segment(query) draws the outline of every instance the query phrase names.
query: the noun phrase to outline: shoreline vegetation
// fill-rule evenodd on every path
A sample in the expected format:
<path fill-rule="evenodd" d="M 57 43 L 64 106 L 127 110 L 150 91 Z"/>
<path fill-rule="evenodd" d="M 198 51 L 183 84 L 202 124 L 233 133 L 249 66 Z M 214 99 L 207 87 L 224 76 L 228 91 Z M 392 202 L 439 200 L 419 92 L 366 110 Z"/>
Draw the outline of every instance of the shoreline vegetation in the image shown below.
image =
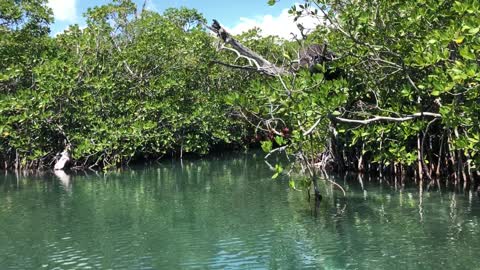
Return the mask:
<path fill-rule="evenodd" d="M 291 161 L 288 165 L 272 164 L 273 178 L 286 174 L 293 189 L 314 189 L 316 198 L 320 196 L 317 180 L 324 171 L 343 172 L 350 171 L 404 179 L 408 177 L 429 186 L 450 182 L 466 190 L 475 188 L 480 179 L 480 3 L 475 0 L 370 1 L 308 0 L 292 7 L 289 12 L 295 18 L 306 16 L 319 19 L 316 29 L 306 29 L 298 23 L 301 35 L 289 40 L 262 36 L 259 29 L 253 29 L 238 36 L 232 36 L 216 20 L 210 25 L 198 11 L 186 8 L 168 9 L 161 14 L 138 7 L 130 0 L 115 0 L 108 4 L 90 9 L 85 14 L 87 25 L 84 29 L 75 24 L 56 37 L 49 36 L 52 13 L 44 0 L 2 2 L 0 9 L 0 170 L 51 169 L 63 151 L 72 159 L 70 166 L 95 169 L 108 169 L 124 166 L 133 161 L 158 159 L 168 155 L 182 159 L 185 154 L 205 155 L 215 148 L 247 148 L 253 145 L 260 146 L 266 153 L 266 160 L 273 153 L 285 155 Z"/>
<path fill-rule="evenodd" d="M 106 177 L 115 176 L 132 171 L 136 172 L 139 170 L 175 165 L 184 168 L 188 171 L 197 166 L 197 162 L 201 166 L 206 162 L 213 161 L 234 159 L 235 160 L 252 159 L 259 163 L 264 164 L 274 170 L 268 160 L 264 160 L 262 151 L 258 149 L 244 151 L 244 150 L 234 150 L 230 149 L 230 151 L 220 151 L 212 152 L 204 156 L 194 155 L 188 155 L 182 160 L 177 157 L 165 157 L 160 160 L 155 160 L 132 162 L 124 167 L 103 171 L 85 168 L 69 168 L 65 170 L 41 170 L 37 169 L 25 170 L 4 170 L 4 177 L 13 176 L 17 180 L 10 183 L 14 185 L 20 182 L 24 183 L 23 179 L 43 179 L 54 176 L 66 190 L 71 190 L 73 179 L 80 177 L 91 175 L 95 175 L 99 177 Z M 338 172 L 319 170 L 319 178 L 324 180 L 329 178 L 330 182 L 325 181 L 325 185 L 321 185 L 320 190 L 325 193 L 328 197 L 341 198 L 341 193 L 335 194 L 335 187 L 328 183 L 334 182 L 338 183 L 342 188 L 354 186 L 367 191 L 372 187 L 372 183 L 376 187 L 383 187 L 390 191 L 401 192 L 416 189 L 421 195 L 425 192 L 450 192 L 480 197 L 480 183 L 475 182 L 464 184 L 459 182 L 455 182 L 453 178 L 436 178 L 432 181 L 420 181 L 412 176 L 405 173 L 399 174 L 384 174 L 346 171 Z M 289 162 L 280 156 L 272 157 L 282 165 Z M 282 176 L 282 182 L 288 179 Z M 348 194 L 352 191 L 348 188 Z"/>

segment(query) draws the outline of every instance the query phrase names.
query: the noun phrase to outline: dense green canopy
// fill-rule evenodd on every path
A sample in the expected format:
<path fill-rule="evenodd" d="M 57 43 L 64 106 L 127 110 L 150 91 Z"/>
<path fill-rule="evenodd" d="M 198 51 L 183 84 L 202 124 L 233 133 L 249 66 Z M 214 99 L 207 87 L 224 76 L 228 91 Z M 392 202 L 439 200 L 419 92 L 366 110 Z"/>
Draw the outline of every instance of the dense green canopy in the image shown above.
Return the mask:
<path fill-rule="evenodd" d="M 186 9 L 168 9 L 163 14 L 147 11 L 139 12 L 131 1 L 116 1 L 107 5 L 90 9 L 86 14 L 88 26 L 81 30 L 77 24 L 55 37 L 50 37 L 44 23 L 50 21 L 50 12 L 42 1 L 24 1 L 19 4 L 12 2 L 4 9 L 28 9 L 30 2 L 35 2 L 36 13 L 28 13 L 19 21 L 6 16 L 3 31 L 8 35 L 2 35 L 2 43 L 9 45 L 1 47 L 2 60 L 0 107 L 1 158 L 8 166 L 35 167 L 49 164 L 55 155 L 67 145 L 71 146 L 76 166 L 97 165 L 101 167 L 125 164 L 133 158 L 156 158 L 168 153 L 179 155 L 183 152 L 206 153 L 213 145 L 237 142 L 245 135 L 243 126 L 233 114 L 231 107 L 225 105 L 224 99 L 227 94 L 243 86 L 239 75 L 211 64 L 211 60 L 215 57 L 214 38 L 204 31 L 200 24 L 205 21 L 197 11 Z M 24 25 L 25 20 L 38 23 L 32 26 Z"/>
<path fill-rule="evenodd" d="M 5 167 L 30 167 L 49 166 L 56 154 L 68 146 L 72 152 L 75 166 L 94 166 L 105 167 L 123 165 L 134 159 L 157 158 L 166 154 L 207 153 L 212 147 L 231 145 L 244 146 L 260 140 L 263 150 L 283 152 L 296 158 L 289 171 L 276 165 L 277 174 L 320 166 L 340 170 L 411 173 L 421 178 L 452 174 L 456 180 L 471 180 L 478 176 L 480 137 L 479 119 L 480 113 L 480 4 L 477 0 L 455 1 L 447 0 L 371 1 L 307 0 L 289 10 L 293 17 L 309 16 L 318 18 L 319 26 L 297 40 L 288 41 L 273 37 L 262 37 L 257 28 L 234 38 L 283 72 L 275 76 L 262 75 L 252 59 L 237 56 L 229 45 L 211 34 L 202 15 L 190 8 L 168 9 L 162 14 L 137 8 L 130 0 L 116 0 L 109 4 L 91 9 L 86 13 L 87 27 L 81 30 L 77 24 L 55 37 L 49 36 L 48 26 L 53 17 L 44 0 L 12 1 L 0 3 L 0 159 Z M 298 66 L 299 51 L 313 44 L 327 44 L 332 53 L 328 60 L 319 62 L 309 70 Z"/>

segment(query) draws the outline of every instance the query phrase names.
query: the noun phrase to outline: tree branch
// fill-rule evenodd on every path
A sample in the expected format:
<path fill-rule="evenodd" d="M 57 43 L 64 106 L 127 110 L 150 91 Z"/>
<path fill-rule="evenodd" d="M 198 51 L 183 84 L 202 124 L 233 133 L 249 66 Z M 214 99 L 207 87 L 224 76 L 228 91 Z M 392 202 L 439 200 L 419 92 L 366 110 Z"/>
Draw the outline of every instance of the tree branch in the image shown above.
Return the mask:
<path fill-rule="evenodd" d="M 283 67 L 279 67 L 273 64 L 264 58 L 260 55 L 250 49 L 246 47 L 236 40 L 215 20 L 211 26 L 204 24 L 205 27 L 214 33 L 226 44 L 230 45 L 230 47 L 226 47 L 222 46 L 223 49 L 227 49 L 236 53 L 238 57 L 244 58 L 248 60 L 250 64 L 254 63 L 258 72 L 271 76 L 274 76 L 291 73 Z"/>
<path fill-rule="evenodd" d="M 421 113 L 416 113 L 402 117 L 397 117 L 399 118 L 394 117 L 380 116 L 375 116 L 372 118 L 363 120 L 353 119 L 349 119 L 340 117 L 336 117 L 331 115 L 329 116 L 332 121 L 344 123 L 358 124 L 362 125 L 366 125 L 377 122 L 403 122 L 412 120 L 418 118 L 426 117 L 440 119 L 443 117 L 440 114 L 428 112 L 423 112 Z"/>
<path fill-rule="evenodd" d="M 230 64 L 215 60 L 213 60 L 210 62 L 222 65 L 228 67 L 233 68 L 246 70 L 253 71 L 257 71 L 257 69 L 251 66 L 243 66 Z"/>
<path fill-rule="evenodd" d="M 303 136 L 307 136 L 312 133 L 315 129 L 320 123 L 322 121 L 323 117 L 320 117 L 314 124 L 311 128 L 303 133 Z"/>

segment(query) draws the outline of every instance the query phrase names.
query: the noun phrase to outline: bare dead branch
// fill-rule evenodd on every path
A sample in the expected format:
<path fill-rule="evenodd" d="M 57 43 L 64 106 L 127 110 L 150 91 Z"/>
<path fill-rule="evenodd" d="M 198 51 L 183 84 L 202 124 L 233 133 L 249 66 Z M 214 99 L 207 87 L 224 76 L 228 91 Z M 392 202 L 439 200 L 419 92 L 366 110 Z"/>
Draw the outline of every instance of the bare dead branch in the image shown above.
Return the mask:
<path fill-rule="evenodd" d="M 413 120 L 413 119 L 425 117 L 441 119 L 442 117 L 440 114 L 436 113 L 427 112 L 423 112 L 421 113 L 416 113 L 402 117 L 395 117 L 379 116 L 375 116 L 372 118 L 363 120 L 353 119 L 349 119 L 340 117 L 330 116 L 330 119 L 337 122 L 346 123 L 365 125 L 366 125 L 377 122 L 403 122 Z"/>
<path fill-rule="evenodd" d="M 267 157 L 269 157 L 276 152 L 280 152 L 285 151 L 288 147 L 288 145 L 284 145 L 286 146 L 279 147 L 272 150 L 264 157 L 265 160 L 269 158 Z"/>
<path fill-rule="evenodd" d="M 204 24 L 205 27 L 217 35 L 220 40 L 231 47 L 222 46 L 223 49 L 227 49 L 236 53 L 238 57 L 244 58 L 248 60 L 250 64 L 254 63 L 257 71 L 263 74 L 271 76 L 274 76 L 291 73 L 283 67 L 279 67 L 273 64 L 258 54 L 242 44 L 236 40 L 215 20 L 211 26 Z"/>
<path fill-rule="evenodd" d="M 257 69 L 251 66 L 243 66 L 230 64 L 215 60 L 214 60 L 211 62 L 218 64 L 228 67 L 233 68 L 247 70 L 252 71 L 256 71 Z"/>
<path fill-rule="evenodd" d="M 148 0 L 144 0 L 142 7 L 141 12 L 142 13 L 145 11 L 147 6 Z"/>

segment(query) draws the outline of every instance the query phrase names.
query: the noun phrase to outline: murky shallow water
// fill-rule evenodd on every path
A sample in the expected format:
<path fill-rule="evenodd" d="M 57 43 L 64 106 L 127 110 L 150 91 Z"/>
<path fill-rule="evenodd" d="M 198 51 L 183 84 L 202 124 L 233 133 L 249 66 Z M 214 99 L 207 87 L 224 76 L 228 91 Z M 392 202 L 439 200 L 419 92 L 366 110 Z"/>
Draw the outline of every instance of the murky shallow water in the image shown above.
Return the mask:
<path fill-rule="evenodd" d="M 480 269 L 480 200 L 474 193 L 424 192 L 421 196 L 415 188 L 398 191 L 386 185 L 365 182 L 364 190 L 355 182 L 347 185 L 348 199 L 327 195 L 315 215 L 302 193 L 290 191 L 286 181 L 274 181 L 260 154 L 237 154 L 180 163 L 176 161 L 126 171 L 121 173 L 74 175 L 62 182 L 53 174 L 40 177 L 0 176 L 0 269 L 265 269 L 388 269 Z"/>

